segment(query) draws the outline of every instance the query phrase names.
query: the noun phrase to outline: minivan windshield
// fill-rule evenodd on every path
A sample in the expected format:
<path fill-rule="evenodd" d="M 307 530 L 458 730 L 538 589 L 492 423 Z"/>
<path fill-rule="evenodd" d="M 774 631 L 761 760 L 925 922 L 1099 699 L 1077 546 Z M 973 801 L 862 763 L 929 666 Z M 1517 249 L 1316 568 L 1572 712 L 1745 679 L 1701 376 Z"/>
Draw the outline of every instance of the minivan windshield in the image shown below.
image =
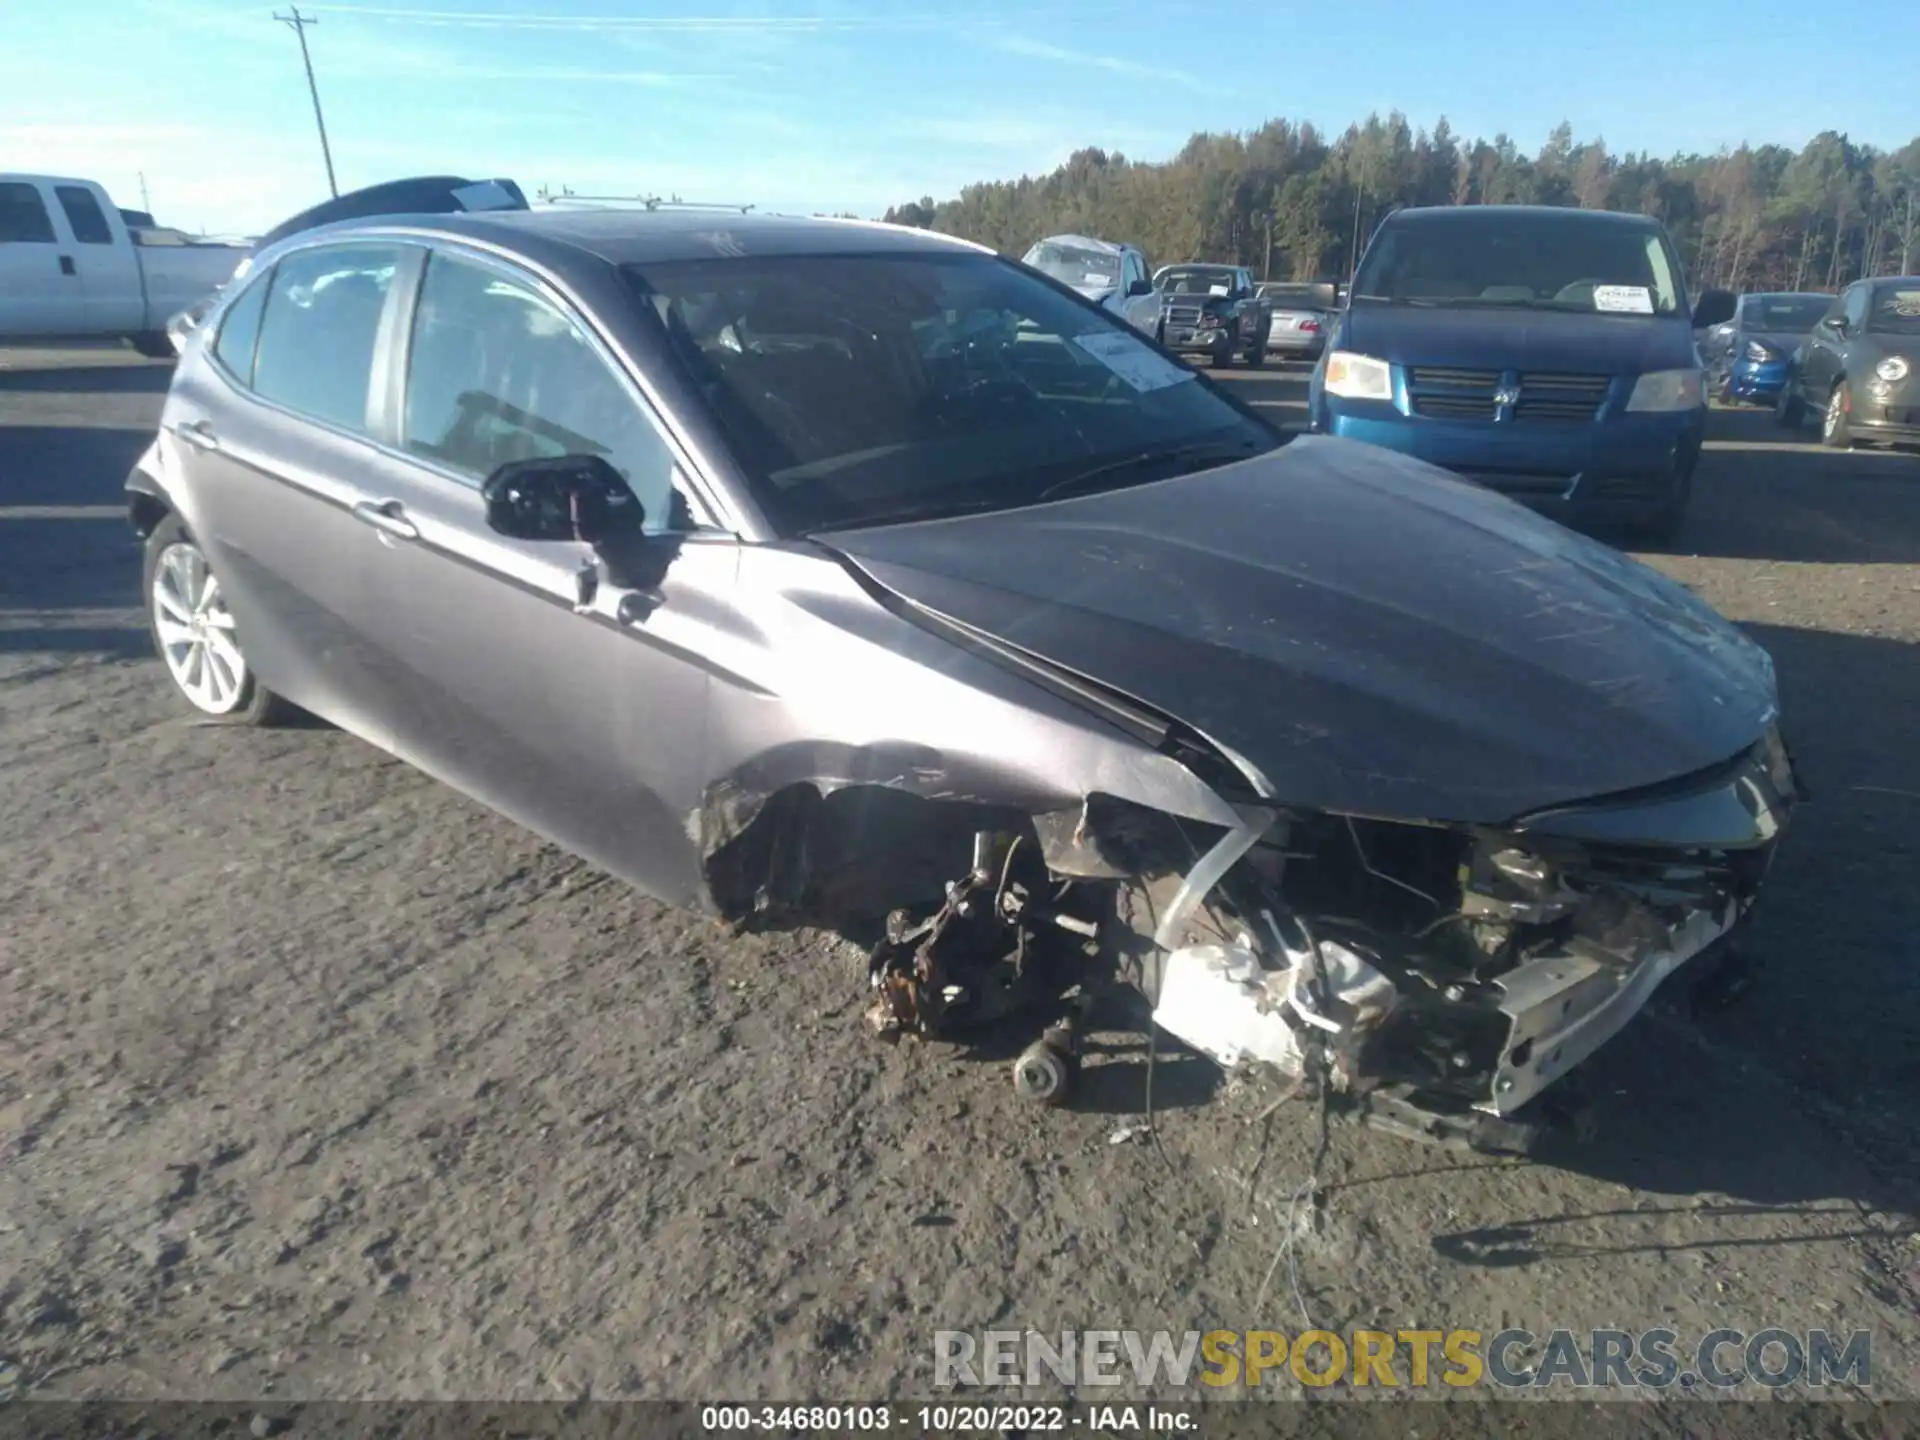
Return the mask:
<path fill-rule="evenodd" d="M 1891 285 L 1876 287 L 1872 294 L 1866 327 L 1870 332 L 1914 336 L 1920 336 L 1920 284 L 1908 281 Z"/>
<path fill-rule="evenodd" d="M 1125 325 L 997 257 L 971 254 L 706 258 L 623 268 L 629 282 L 664 329 L 664 341 L 689 388 L 699 395 L 771 524 L 789 535 L 1021 506 L 1193 472 L 1276 448 L 1283 439 Z"/>
<path fill-rule="evenodd" d="M 1744 329 L 1761 333 L 1798 334 L 1811 330 L 1833 305 L 1833 296 L 1810 294 L 1781 294 L 1749 295 L 1741 301 L 1740 324 Z"/>
<path fill-rule="evenodd" d="M 1549 213 L 1498 206 L 1475 206 L 1398 216 L 1384 223 L 1361 263 L 1352 289 L 1355 300 L 1438 306 L 1503 306 L 1595 313 L 1674 315 L 1681 309 L 1680 269 L 1659 227 L 1571 210 Z"/>
<path fill-rule="evenodd" d="M 1061 282 L 1075 287 L 1110 286 L 1117 283 L 1122 268 L 1118 253 L 1042 240 L 1023 256 L 1023 262 Z"/>

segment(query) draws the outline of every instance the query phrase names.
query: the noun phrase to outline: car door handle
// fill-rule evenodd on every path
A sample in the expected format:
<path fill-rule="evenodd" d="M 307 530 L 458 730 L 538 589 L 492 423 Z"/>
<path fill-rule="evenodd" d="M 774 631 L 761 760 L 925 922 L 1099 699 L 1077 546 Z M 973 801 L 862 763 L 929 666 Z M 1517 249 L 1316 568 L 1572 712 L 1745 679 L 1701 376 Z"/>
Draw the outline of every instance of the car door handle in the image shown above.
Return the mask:
<path fill-rule="evenodd" d="M 203 451 L 217 451 L 220 447 L 218 437 L 205 419 L 182 424 L 176 427 L 175 433 L 183 441 L 194 448 Z"/>
<path fill-rule="evenodd" d="M 60 271 L 64 276 L 77 276 L 77 271 L 74 259 L 69 255 L 60 255 L 59 259 Z"/>
<path fill-rule="evenodd" d="M 418 538 L 419 532 L 416 526 L 406 519 L 400 503 L 396 501 L 373 502 L 363 501 L 352 505 L 353 515 L 388 537 L 410 541 Z"/>

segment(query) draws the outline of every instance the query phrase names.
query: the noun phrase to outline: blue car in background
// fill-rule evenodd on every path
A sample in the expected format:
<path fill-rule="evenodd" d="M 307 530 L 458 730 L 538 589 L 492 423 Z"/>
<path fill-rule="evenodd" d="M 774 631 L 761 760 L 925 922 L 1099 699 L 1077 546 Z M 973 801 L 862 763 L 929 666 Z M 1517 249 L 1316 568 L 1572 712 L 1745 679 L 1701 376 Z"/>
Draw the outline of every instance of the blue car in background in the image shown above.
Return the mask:
<path fill-rule="evenodd" d="M 1713 387 L 1724 403 L 1774 404 L 1791 371 L 1794 352 L 1834 303 L 1834 296 L 1816 293 L 1784 292 L 1744 294 L 1734 318 L 1710 331 L 1710 350 L 1705 345 Z"/>
<path fill-rule="evenodd" d="M 1708 290 L 1691 313 L 1679 259 L 1665 228 L 1646 216 L 1550 207 L 1465 206 L 1403 209 L 1389 215 L 1372 236 L 1309 390 L 1309 428 L 1398 450 L 1468 478 L 1564 522 L 1622 525 L 1656 540 L 1670 538 L 1684 518 L 1706 425 L 1705 378 L 1693 330 L 1732 318 L 1735 296 Z"/>

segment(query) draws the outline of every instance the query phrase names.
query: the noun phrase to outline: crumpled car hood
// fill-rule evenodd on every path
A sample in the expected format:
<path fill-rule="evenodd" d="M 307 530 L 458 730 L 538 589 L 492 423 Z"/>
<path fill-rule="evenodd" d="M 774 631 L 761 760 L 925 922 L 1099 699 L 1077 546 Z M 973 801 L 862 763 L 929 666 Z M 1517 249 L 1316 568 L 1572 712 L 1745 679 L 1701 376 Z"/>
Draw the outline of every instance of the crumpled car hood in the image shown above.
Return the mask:
<path fill-rule="evenodd" d="M 1766 653 L 1682 587 L 1622 555 L 1409 457 L 1342 439 L 1306 436 L 1263 456 L 1183 478 L 1026 509 L 816 536 L 894 595 L 1130 696 L 1232 750 L 1260 771 L 1285 803 L 1396 818 L 1498 825 L 1535 810 L 1659 784 L 1724 761 L 1759 739 L 1777 711 L 1772 664 Z"/>

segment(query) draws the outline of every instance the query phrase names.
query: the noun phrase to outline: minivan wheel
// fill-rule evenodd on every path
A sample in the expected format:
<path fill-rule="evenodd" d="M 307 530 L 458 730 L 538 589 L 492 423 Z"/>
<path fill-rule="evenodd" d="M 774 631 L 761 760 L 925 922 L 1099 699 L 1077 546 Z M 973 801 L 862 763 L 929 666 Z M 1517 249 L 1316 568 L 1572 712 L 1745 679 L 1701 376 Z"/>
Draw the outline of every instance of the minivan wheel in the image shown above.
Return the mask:
<path fill-rule="evenodd" d="M 157 650 L 177 691 L 207 720 L 234 725 L 265 726 L 285 719 L 293 707 L 256 679 L 239 646 L 233 619 L 219 582 L 206 557 L 178 517 L 170 515 L 157 525 L 145 544 L 143 586 L 151 633 Z"/>
<path fill-rule="evenodd" d="M 1660 508 L 1647 513 L 1631 526 L 1633 538 L 1647 544 L 1660 547 L 1669 546 L 1678 540 L 1683 529 L 1690 504 L 1693 485 L 1693 475 L 1690 469 L 1677 483 L 1673 492 Z"/>
<path fill-rule="evenodd" d="M 1846 408 L 1846 388 L 1843 382 L 1834 387 L 1829 397 L 1822 421 L 1822 441 L 1827 447 L 1837 449 L 1851 449 L 1852 441 Z"/>

